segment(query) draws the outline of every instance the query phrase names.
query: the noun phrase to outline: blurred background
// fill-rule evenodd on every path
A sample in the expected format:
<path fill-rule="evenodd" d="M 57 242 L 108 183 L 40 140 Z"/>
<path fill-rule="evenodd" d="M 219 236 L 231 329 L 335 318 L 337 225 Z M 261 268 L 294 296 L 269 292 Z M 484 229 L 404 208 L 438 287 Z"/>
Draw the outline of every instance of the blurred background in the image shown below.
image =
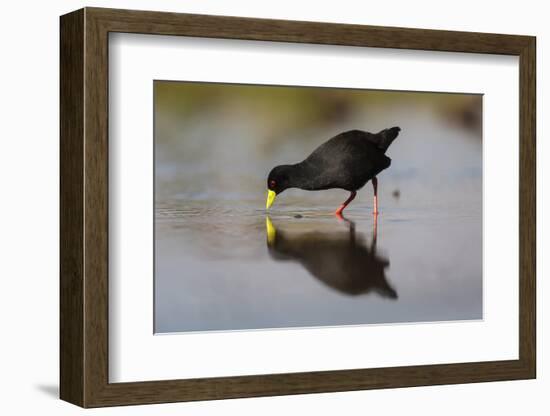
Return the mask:
<path fill-rule="evenodd" d="M 155 81 L 155 332 L 251 329 L 309 326 L 482 319 L 482 95 L 222 84 Z M 324 141 L 345 130 L 358 129 L 374 132 L 397 125 L 403 130 L 387 152 L 393 165 L 378 176 L 380 212 L 376 222 L 372 215 L 372 186 L 368 182 L 345 212 L 347 221 L 340 221 L 331 214 L 349 194 L 341 189 L 318 192 L 287 190 L 277 198 L 268 218 L 277 238 L 267 245 L 265 201 L 267 173 L 276 165 L 300 162 Z"/>

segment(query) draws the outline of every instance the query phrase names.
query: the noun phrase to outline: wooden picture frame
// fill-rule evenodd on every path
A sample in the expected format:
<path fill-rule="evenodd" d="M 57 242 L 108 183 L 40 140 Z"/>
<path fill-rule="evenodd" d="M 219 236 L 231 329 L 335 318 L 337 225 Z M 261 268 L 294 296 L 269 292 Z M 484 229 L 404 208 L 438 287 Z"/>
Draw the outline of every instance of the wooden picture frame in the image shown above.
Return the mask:
<path fill-rule="evenodd" d="M 535 37 L 524 36 L 413 29 L 215 16 L 91 8 L 86 8 L 61 16 L 61 76 L 60 107 L 61 160 L 60 331 L 60 395 L 62 399 L 83 407 L 91 407 L 342 391 L 536 378 L 535 275 L 536 229 L 535 126 Z M 108 33 L 115 32 L 338 45 L 511 55 L 519 56 L 520 76 L 520 114 L 519 301 L 519 359 L 515 360 L 330 371 L 109 384 L 108 370 L 108 115 Z"/>

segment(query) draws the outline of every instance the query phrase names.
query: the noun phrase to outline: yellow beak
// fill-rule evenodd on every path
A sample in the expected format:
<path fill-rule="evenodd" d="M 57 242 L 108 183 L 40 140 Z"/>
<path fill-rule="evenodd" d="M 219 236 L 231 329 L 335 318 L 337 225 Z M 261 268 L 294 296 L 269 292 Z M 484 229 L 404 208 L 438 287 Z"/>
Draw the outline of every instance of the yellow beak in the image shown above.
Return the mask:
<path fill-rule="evenodd" d="M 274 243 L 276 235 L 276 230 L 273 225 L 269 217 L 267 215 L 266 218 L 266 229 L 267 239 L 268 245 L 272 245 Z"/>
<path fill-rule="evenodd" d="M 276 197 L 276 193 L 274 191 L 270 190 L 268 190 L 266 205 L 266 209 L 269 209 L 272 205 Z"/>

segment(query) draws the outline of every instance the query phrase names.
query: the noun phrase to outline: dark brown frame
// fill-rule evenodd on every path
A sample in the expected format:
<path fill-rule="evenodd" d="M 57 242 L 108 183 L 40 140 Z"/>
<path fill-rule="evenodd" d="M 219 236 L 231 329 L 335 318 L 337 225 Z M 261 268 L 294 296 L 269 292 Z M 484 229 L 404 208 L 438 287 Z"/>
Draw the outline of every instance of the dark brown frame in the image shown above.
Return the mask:
<path fill-rule="evenodd" d="M 60 395 L 62 399 L 83 407 L 91 407 L 339 391 L 536 378 L 535 276 L 536 248 L 535 106 L 536 42 L 535 37 L 507 35 L 336 24 L 92 8 L 86 8 L 62 16 L 60 20 L 61 38 L 61 89 L 60 93 L 61 127 L 60 304 Z M 279 374 L 127 383 L 109 383 L 108 374 L 108 38 L 109 32 L 117 32 L 340 45 L 511 55 L 519 56 L 520 68 L 520 173 L 519 332 L 519 360 Z"/>

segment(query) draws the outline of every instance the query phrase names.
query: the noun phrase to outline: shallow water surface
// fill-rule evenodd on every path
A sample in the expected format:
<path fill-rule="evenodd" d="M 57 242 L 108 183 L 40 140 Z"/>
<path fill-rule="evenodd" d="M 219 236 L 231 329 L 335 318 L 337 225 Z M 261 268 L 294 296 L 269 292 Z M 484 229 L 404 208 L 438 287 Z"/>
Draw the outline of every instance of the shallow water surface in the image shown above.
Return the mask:
<path fill-rule="evenodd" d="M 479 319 L 482 313 L 480 220 L 475 212 L 457 212 L 453 214 L 386 206 L 375 222 L 367 204 L 349 209 L 346 219 L 339 219 L 330 213 L 334 207 L 325 206 L 312 209 L 285 206 L 275 210 L 267 218 L 263 210 L 246 209 L 247 202 L 225 202 L 214 209 L 201 203 L 180 205 L 176 203 L 157 209 L 156 242 L 156 332 L 223 330 L 407 322 Z"/>

